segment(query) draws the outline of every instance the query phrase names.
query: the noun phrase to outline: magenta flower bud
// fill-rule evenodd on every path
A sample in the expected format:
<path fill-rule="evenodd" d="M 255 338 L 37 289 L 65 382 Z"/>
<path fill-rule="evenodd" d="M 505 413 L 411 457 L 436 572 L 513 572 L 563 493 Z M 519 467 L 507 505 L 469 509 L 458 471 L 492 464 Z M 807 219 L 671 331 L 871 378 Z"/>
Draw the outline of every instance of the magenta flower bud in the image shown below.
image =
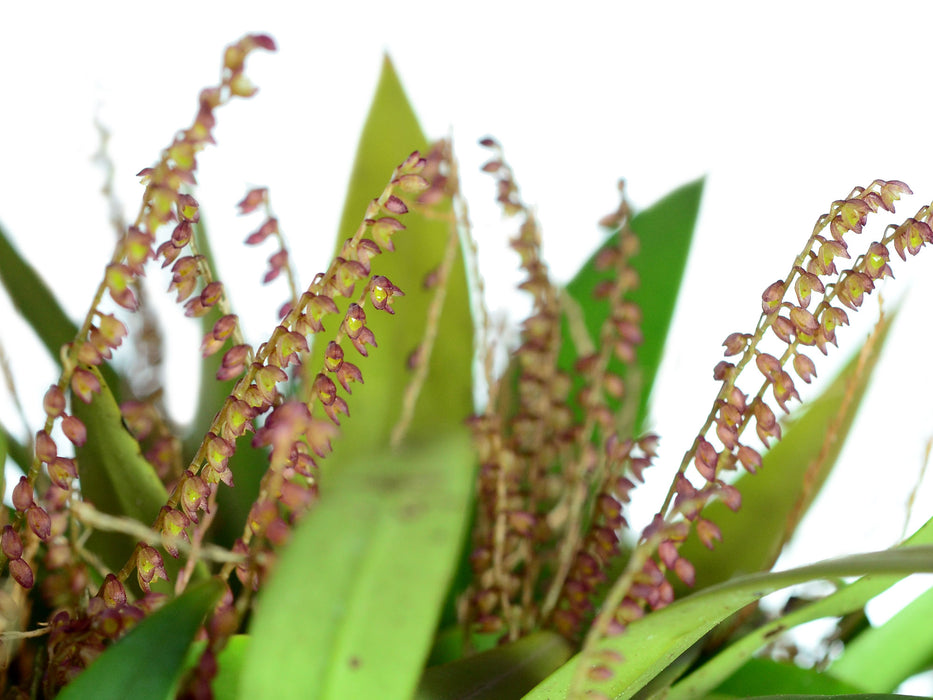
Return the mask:
<path fill-rule="evenodd" d="M 9 559 L 17 559 L 21 557 L 23 552 L 23 547 L 21 539 L 11 525 L 5 525 L 0 538 L 0 548 L 5 556 Z"/>
<path fill-rule="evenodd" d="M 56 385 L 52 385 L 45 394 L 43 402 L 43 407 L 47 415 L 52 418 L 56 418 L 61 415 L 65 408 L 66 401 L 63 391 Z"/>
<path fill-rule="evenodd" d="M 12 500 L 14 507 L 17 511 L 24 512 L 33 502 L 33 489 L 26 476 L 21 476 L 18 483 L 13 489 Z"/>
<path fill-rule="evenodd" d="M 27 523 L 32 532 L 43 541 L 47 541 L 51 535 L 51 519 L 48 513 L 41 507 L 35 504 L 31 504 L 26 511 L 26 517 Z"/>
<path fill-rule="evenodd" d="M 62 429 L 64 433 L 69 440 L 73 444 L 80 447 L 85 444 L 87 436 L 86 428 L 82 421 L 75 416 L 69 415 L 64 418 L 62 422 Z"/>
<path fill-rule="evenodd" d="M 11 559 L 8 564 L 10 573 L 13 579 L 21 586 L 26 589 L 30 589 L 34 584 L 34 575 L 32 570 L 28 564 L 22 559 Z"/>

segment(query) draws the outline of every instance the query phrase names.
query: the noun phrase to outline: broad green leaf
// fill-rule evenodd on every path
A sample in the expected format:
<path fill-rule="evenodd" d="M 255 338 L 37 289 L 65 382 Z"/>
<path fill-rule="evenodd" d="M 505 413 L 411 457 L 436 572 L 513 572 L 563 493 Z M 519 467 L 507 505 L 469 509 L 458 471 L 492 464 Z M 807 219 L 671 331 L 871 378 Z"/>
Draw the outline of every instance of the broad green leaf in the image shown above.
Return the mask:
<path fill-rule="evenodd" d="M 681 554 L 695 565 L 696 573 L 696 590 L 723 581 L 735 575 L 765 570 L 773 565 L 790 535 L 813 501 L 835 464 L 873 373 L 891 326 L 897 312 L 885 315 L 866 344 L 864 358 L 859 351 L 850 359 L 834 380 L 784 431 L 784 437 L 763 455 L 763 466 L 755 475 L 743 474 L 734 483 L 742 495 L 742 508 L 735 514 L 721 502 L 714 502 L 704 509 L 704 517 L 716 523 L 722 532 L 723 538 L 711 552 L 694 537 L 689 538 L 680 549 Z"/>
<path fill-rule="evenodd" d="M 824 598 L 759 627 L 718 652 L 714 657 L 679 682 L 669 691 L 668 700 L 686 700 L 703 698 L 750 659 L 757 650 L 765 646 L 776 635 L 802 624 L 821 618 L 842 616 L 861 609 L 873 598 L 887 589 L 903 577 L 899 575 L 875 575 L 864 577 Z M 903 545 L 908 546 L 933 544 L 933 518 L 913 534 Z M 831 665 L 829 672 L 834 673 Z"/>
<path fill-rule="evenodd" d="M 129 698 L 136 700 L 167 700 L 173 697 L 188 649 L 205 616 L 220 598 L 225 587 L 215 578 L 191 587 L 188 591 L 142 621 L 123 638 L 109 648 L 57 696 L 61 700 L 122 700 Z"/>
<path fill-rule="evenodd" d="M 704 185 L 702 177 L 675 190 L 649 208 L 633 216 L 630 225 L 639 238 L 639 252 L 631 261 L 639 276 L 640 284 L 628 297 L 641 308 L 644 343 L 638 348 L 635 366 L 626 370 L 617 358 L 611 358 L 609 369 L 626 377 L 632 400 L 637 398 L 638 404 L 628 407 L 634 419 L 635 432 L 640 433 L 646 428 L 648 402 L 659 365 L 686 264 Z M 614 275 L 611 270 L 598 271 L 594 265 L 598 250 L 583 266 L 566 288 L 582 318 L 591 340 L 596 344 L 600 336 L 600 330 L 610 311 L 608 301 L 593 299 L 593 292 L 598 284 Z M 579 354 L 570 339 L 570 325 L 565 313 L 563 320 L 563 344 L 559 360 L 560 369 L 570 372 Z M 611 245 L 617 245 L 617 233 L 600 246 L 600 250 Z"/>
<path fill-rule="evenodd" d="M 453 662 L 428 668 L 423 675 L 415 696 L 416 700 L 457 700 L 463 698 L 474 700 L 499 700 L 503 698 L 518 698 L 543 680 L 571 657 L 573 649 L 567 640 L 555 632 L 541 631 L 511 643 Z"/>
<path fill-rule="evenodd" d="M 87 440 L 84 446 L 76 448 L 82 496 L 100 511 L 113 515 L 126 516 L 148 525 L 154 522 L 161 507 L 169 499 L 166 490 L 151 466 L 142 455 L 139 444 L 124 426 L 118 405 L 106 382 L 101 379 L 101 390 L 88 405 L 76 397 L 73 402 L 73 412 L 87 427 Z M 132 552 L 135 542 L 127 535 L 105 532 L 95 532 L 89 540 L 89 548 L 101 555 L 109 566 L 119 569 Z M 173 560 L 165 556 L 167 570 Z"/>
<path fill-rule="evenodd" d="M 783 693 L 809 693 L 835 696 L 862 692 L 863 688 L 846 683 L 813 668 L 803 668 L 791 663 L 784 663 L 764 658 L 753 658 L 715 690 L 717 692 L 744 698 L 754 695 L 775 695 Z"/>
<path fill-rule="evenodd" d="M 596 644 L 594 656 L 601 652 L 620 654 L 625 661 L 613 665 L 611 678 L 603 682 L 590 681 L 590 687 L 613 698 L 622 699 L 631 697 L 715 626 L 742 608 L 777 590 L 813 580 L 872 574 L 891 575 L 933 571 L 933 545 L 922 545 L 837 559 L 777 573 L 760 573 L 742 577 L 714 586 L 682 599 L 629 625 L 624 634 L 601 640 Z M 579 654 L 526 696 L 526 700 L 542 700 L 567 696 L 579 657 Z"/>
<path fill-rule="evenodd" d="M 347 397 L 351 416 L 341 426 L 341 435 L 327 461 L 333 468 L 359 456 L 376 454 L 385 449 L 400 413 L 401 401 L 412 374 L 407 368 L 408 358 L 423 338 L 433 291 L 424 289 L 424 277 L 441 263 L 450 230 L 448 222 L 436 217 L 428 218 L 413 212 L 400 217 L 407 229 L 394 235 L 395 252 L 385 252 L 372 260 L 372 273 L 385 275 L 406 294 L 395 301 L 393 316 L 366 306 L 367 324 L 374 333 L 379 348 L 372 349 L 367 358 L 361 358 L 348 342 L 343 343 L 346 359 L 359 366 L 366 384 L 353 386 L 353 395 Z M 386 57 L 370 111 L 362 132 L 345 201 L 336 248 L 355 233 L 371 200 L 381 194 L 395 169 L 415 149 L 425 153 L 428 145 L 390 60 Z M 427 378 L 419 399 L 409 433 L 413 440 L 424 439 L 459 425 L 472 411 L 472 381 L 473 331 L 464 266 L 459 253 L 452 270 Z M 338 328 L 341 318 L 331 315 L 324 320 L 326 332 L 315 335 L 311 365 L 312 373 L 322 366 L 323 350 Z M 313 276 L 301 270 L 303 279 Z M 356 294 L 362 290 L 362 282 L 357 284 Z"/>
<path fill-rule="evenodd" d="M 245 661 L 240 689 L 241 697 L 300 698 L 304 700 L 340 700 L 351 698 L 409 699 L 414 692 L 428 653 L 459 550 L 461 533 L 469 517 L 474 457 L 463 427 L 458 432 L 443 434 L 426 444 L 362 457 L 321 473 L 321 499 L 299 525 L 259 597 L 251 628 L 252 649 Z"/>
<path fill-rule="evenodd" d="M 79 328 L 68 318 L 55 297 L 37 272 L 19 253 L 12 245 L 5 231 L 0 226 L 0 278 L 14 306 L 34 330 L 52 357 L 58 362 L 60 348 L 65 344 L 73 341 Z"/>
<path fill-rule="evenodd" d="M 846 645 L 842 655 L 833 662 L 828 672 L 832 676 L 856 685 L 861 689 L 874 692 L 892 692 L 907 678 L 928 668 L 933 660 L 933 596 L 933 588 L 920 596 L 879 627 L 866 630 Z"/>

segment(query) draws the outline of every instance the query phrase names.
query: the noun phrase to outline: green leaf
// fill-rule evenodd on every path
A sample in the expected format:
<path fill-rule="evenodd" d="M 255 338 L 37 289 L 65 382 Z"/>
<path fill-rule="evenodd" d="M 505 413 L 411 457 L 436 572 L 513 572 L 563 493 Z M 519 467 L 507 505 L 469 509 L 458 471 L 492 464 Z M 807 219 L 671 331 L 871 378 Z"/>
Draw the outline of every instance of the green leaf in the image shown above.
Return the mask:
<path fill-rule="evenodd" d="M 87 427 L 87 440 L 84 446 L 76 448 L 82 496 L 99 510 L 109 514 L 129 517 L 150 526 L 168 499 L 168 493 L 151 466 L 142 455 L 139 444 L 124 426 L 118 405 L 107 383 L 97 375 L 101 382 L 101 390 L 88 405 L 76 397 L 73 403 L 73 412 Z M 135 543 L 129 536 L 107 532 L 95 532 L 89 540 L 88 546 L 103 557 L 108 565 L 118 570 L 131 554 Z M 166 556 L 165 561 L 167 570 L 173 560 Z"/>
<path fill-rule="evenodd" d="M 15 308 L 31 327 L 56 363 L 61 364 L 60 349 L 67 343 L 73 342 L 80 328 L 65 313 L 57 299 L 36 271 L 11 244 L 5 231 L 0 226 L 0 282 L 5 288 Z M 104 364 L 100 369 L 119 397 L 117 374 L 110 365 Z"/>
<path fill-rule="evenodd" d="M 621 654 L 624 661 L 612 667 L 613 675 L 605 682 L 590 681 L 593 688 L 611 697 L 621 699 L 631 697 L 648 683 L 715 626 L 742 608 L 779 589 L 813 580 L 870 574 L 890 575 L 933 571 L 933 545 L 923 545 L 836 559 L 778 573 L 760 573 L 734 579 L 691 595 L 630 624 L 624 634 L 601 640 L 595 646 L 595 654 L 606 653 Z M 567 696 L 579 654 L 526 696 L 526 700 L 540 700 Z"/>
<path fill-rule="evenodd" d="M 181 596 L 143 620 L 124 637 L 108 649 L 58 695 L 59 700 L 123 700 L 128 697 L 137 700 L 167 700 L 173 697 L 189 646 L 206 615 L 219 599 L 224 589 L 223 584 L 214 579 L 193 586 Z"/>
<path fill-rule="evenodd" d="M 860 689 L 875 692 L 892 692 L 907 678 L 928 668 L 933 660 L 933 627 L 930 623 L 933 618 L 933 589 L 927 591 L 901 610 L 883 625 L 865 631 L 846 645 L 842 655 L 833 662 L 828 671 L 830 675 L 855 685 Z"/>
<path fill-rule="evenodd" d="M 321 474 L 321 499 L 300 523 L 259 598 L 251 629 L 253 648 L 246 659 L 241 680 L 241 698 L 261 697 L 315 699 L 375 698 L 408 700 L 414 692 L 430 647 L 469 512 L 474 469 L 472 449 L 463 428 L 416 448 L 365 456 Z"/>
<path fill-rule="evenodd" d="M 218 673 L 211 682 L 211 688 L 214 700 L 236 700 L 239 696 L 239 687 L 242 667 L 250 646 L 250 636 L 243 634 L 232 635 L 217 657 Z M 183 673 L 196 668 L 207 645 L 206 641 L 197 641 L 189 648 L 183 668 Z"/>
<path fill-rule="evenodd" d="M 686 700 L 704 697 L 744 664 L 759 649 L 763 647 L 776 635 L 802 624 L 821 618 L 842 616 L 863 608 L 867 602 L 901 579 L 901 575 L 887 576 L 880 575 L 862 578 L 824 598 L 755 629 L 719 652 L 702 666 L 679 682 L 669 691 L 668 700 Z M 933 544 L 933 518 L 926 523 L 903 544 L 909 546 Z M 834 673 L 831 665 L 829 672 Z"/>
<path fill-rule="evenodd" d="M 752 658 L 716 690 L 716 692 L 742 697 L 757 695 L 775 695 L 783 693 L 799 693 L 803 692 L 824 695 L 839 695 L 857 693 L 865 689 L 841 681 L 813 668 L 802 668 L 792 663 L 784 663 L 764 658 Z"/>
<path fill-rule="evenodd" d="M 704 185 L 703 177 L 675 190 L 649 208 L 633 216 L 630 226 L 639 238 L 639 252 L 631 261 L 639 276 L 639 287 L 628 296 L 642 311 L 643 344 L 638 348 L 636 364 L 627 370 L 615 356 L 610 361 L 609 369 L 624 376 L 631 391 L 630 398 L 639 400 L 637 405 L 628 406 L 622 411 L 632 413 L 636 433 L 643 432 L 647 419 L 647 406 L 662 355 L 686 264 Z M 580 314 L 591 340 L 596 343 L 600 336 L 600 330 L 610 311 L 608 301 L 593 299 L 593 292 L 599 283 L 613 276 L 612 270 L 598 271 L 595 266 L 598 250 L 583 266 L 566 288 Z M 571 370 L 579 354 L 571 341 L 564 341 L 559 359 L 560 368 L 575 376 Z M 570 326 L 566 313 L 563 319 L 563 338 L 571 338 Z M 600 250 L 618 243 L 618 232 L 600 246 Z M 582 380 L 575 379 L 575 391 L 582 387 Z M 619 402 L 610 402 L 614 410 L 619 408 Z"/>
<path fill-rule="evenodd" d="M 696 571 L 696 590 L 739 575 L 769 569 L 777 559 L 783 547 L 816 496 L 834 466 L 872 376 L 892 323 L 896 317 L 896 312 L 885 315 L 863 347 L 864 352 L 855 353 L 830 385 L 823 390 L 784 431 L 784 438 L 763 456 L 763 467 L 755 474 L 743 474 L 733 483 L 742 495 L 742 508 L 735 514 L 718 500 L 704 509 L 704 517 L 716 523 L 724 537 L 711 552 L 694 537 L 689 538 L 680 549 L 681 555 L 693 563 Z"/>
<path fill-rule="evenodd" d="M 0 424 L 0 437 L 4 444 L 7 456 L 17 465 L 24 474 L 29 470 L 32 456 L 27 448 L 16 440 L 2 424 Z"/>
<path fill-rule="evenodd" d="M 422 342 L 433 292 L 424 288 L 423 281 L 441 262 L 450 232 L 449 223 L 437 217 L 428 218 L 413 211 L 401 218 L 407 229 L 394 235 L 395 252 L 385 252 L 372 260 L 373 274 L 385 275 L 406 294 L 394 302 L 395 316 L 366 307 L 367 325 L 374 332 L 378 347 L 361 359 L 349 343 L 345 343 L 346 359 L 359 366 L 366 384 L 353 386 L 353 395 L 347 398 L 352 417 L 342 423 L 341 435 L 327 461 L 335 466 L 363 455 L 375 454 L 385 449 L 400 412 L 401 401 L 412 374 L 406 367 L 411 352 Z M 344 206 L 336 248 L 355 233 L 371 200 L 382 192 L 395 168 L 415 149 L 424 153 L 428 144 L 391 63 L 387 56 L 370 110 L 362 132 Z M 457 426 L 472 412 L 472 384 L 473 330 L 465 272 L 458 245 L 458 257 L 452 269 L 429 370 L 408 435 L 414 440 L 424 439 Z M 322 364 L 323 352 L 340 322 L 336 315 L 324 319 L 327 332 L 316 334 L 310 368 L 315 373 Z"/>
<path fill-rule="evenodd" d="M 74 340 L 79 328 L 69 319 L 52 293 L 37 272 L 19 253 L 12 245 L 5 231 L 0 226 L 0 278 L 14 306 L 34 330 L 52 357 L 58 362 L 60 347 Z"/>
<path fill-rule="evenodd" d="M 456 700 L 467 697 L 473 700 L 499 700 L 503 698 L 518 698 L 543 680 L 571 657 L 573 650 L 569 642 L 556 632 L 540 631 L 516 641 L 454 662 L 428 668 L 422 678 L 415 696 L 416 700 Z"/>

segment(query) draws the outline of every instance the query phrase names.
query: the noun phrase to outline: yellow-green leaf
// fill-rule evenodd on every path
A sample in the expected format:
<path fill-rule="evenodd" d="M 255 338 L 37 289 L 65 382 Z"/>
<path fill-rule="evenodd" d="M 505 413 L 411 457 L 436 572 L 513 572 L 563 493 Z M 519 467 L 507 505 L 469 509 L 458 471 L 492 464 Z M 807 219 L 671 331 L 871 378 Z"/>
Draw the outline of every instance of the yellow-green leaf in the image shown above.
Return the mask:
<path fill-rule="evenodd" d="M 808 581 L 870 574 L 891 575 L 933 571 L 933 545 L 916 546 L 837 559 L 776 573 L 760 573 L 733 579 L 677 601 L 630 624 L 623 634 L 601 640 L 595 646 L 593 658 L 604 658 L 596 654 L 620 655 L 625 661 L 612 663 L 612 676 L 601 682 L 591 680 L 588 686 L 613 698 L 622 699 L 631 697 L 658 675 L 712 628 L 742 608 L 777 590 Z M 526 700 L 541 700 L 567 697 L 578 660 L 578 655 L 525 696 Z"/>
<path fill-rule="evenodd" d="M 403 395 L 411 377 L 407 359 L 423 338 L 434 290 L 424 289 L 425 276 L 441 264 L 450 229 L 449 223 L 436 215 L 429 218 L 412 211 L 401 218 L 407 229 L 392 236 L 396 252 L 385 252 L 372 259 L 372 273 L 384 275 L 406 294 L 394 301 L 394 315 L 366 307 L 367 326 L 373 331 L 378 345 L 363 359 L 347 341 L 344 345 L 347 360 L 360 367 L 365 384 L 353 386 L 353 395 L 347 397 L 351 416 L 342 422 L 341 435 L 327 461 L 332 465 L 385 449 L 399 417 Z M 344 206 L 336 248 L 355 233 L 371 200 L 381 194 L 394 170 L 414 149 L 425 153 L 428 144 L 390 60 L 386 56 L 376 92 L 361 135 Z M 457 426 L 472 412 L 472 381 L 473 331 L 464 266 L 459 251 L 450 277 L 429 371 L 408 433 L 412 439 L 423 439 Z M 323 351 L 341 322 L 337 315 L 324 318 L 326 332 L 315 335 L 311 366 L 315 372 L 322 366 Z M 450 215 L 449 207 L 437 213 L 442 217 Z"/>

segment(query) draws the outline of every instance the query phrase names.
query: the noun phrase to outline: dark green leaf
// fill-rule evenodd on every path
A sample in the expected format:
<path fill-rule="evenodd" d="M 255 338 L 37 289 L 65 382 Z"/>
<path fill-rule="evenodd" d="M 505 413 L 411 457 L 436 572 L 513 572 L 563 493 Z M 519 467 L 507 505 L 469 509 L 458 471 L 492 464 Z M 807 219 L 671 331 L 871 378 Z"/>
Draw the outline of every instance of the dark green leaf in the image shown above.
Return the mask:
<path fill-rule="evenodd" d="M 212 579 L 192 587 L 184 594 L 142 621 L 123 638 L 108 649 L 58 695 L 61 700 L 124 700 L 166 700 L 173 697 L 189 646 L 208 612 L 218 601 L 224 589 L 219 581 Z"/>
<path fill-rule="evenodd" d="M 572 656 L 573 649 L 569 642 L 556 632 L 543 631 L 534 633 L 517 641 L 450 663 L 428 668 L 422 678 L 415 696 L 416 700 L 459 700 L 465 698 L 472 700 L 500 700 L 506 698 L 519 698 L 548 676 Z"/>
<path fill-rule="evenodd" d="M 716 690 L 716 692 L 741 697 L 747 697 L 753 695 L 775 695 L 783 693 L 809 693 L 835 696 L 860 692 L 865 689 L 838 680 L 813 668 L 802 668 L 791 663 L 783 663 L 764 658 L 752 658 Z"/>
<path fill-rule="evenodd" d="M 364 457 L 321 474 L 321 500 L 305 517 L 278 561 L 277 567 L 261 593 L 251 627 L 252 649 L 245 661 L 241 685 L 241 697 L 300 698 L 304 700 L 371 698 L 408 700 L 414 692 L 427 657 L 470 508 L 469 501 L 474 474 L 472 449 L 462 427 L 459 433 L 448 433 L 421 447 Z"/>

